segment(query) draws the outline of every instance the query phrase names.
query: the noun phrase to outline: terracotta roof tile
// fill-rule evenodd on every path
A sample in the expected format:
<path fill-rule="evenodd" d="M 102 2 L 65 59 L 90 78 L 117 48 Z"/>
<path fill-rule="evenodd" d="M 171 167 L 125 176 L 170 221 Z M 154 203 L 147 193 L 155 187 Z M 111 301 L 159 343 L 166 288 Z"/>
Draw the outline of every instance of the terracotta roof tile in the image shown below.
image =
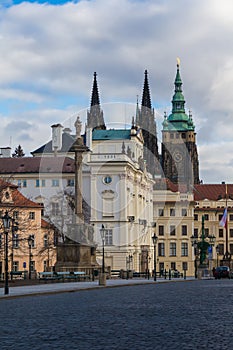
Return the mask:
<path fill-rule="evenodd" d="M 216 201 L 227 198 L 226 197 L 226 185 L 224 184 L 202 184 L 198 185 L 194 185 L 194 200 L 198 201 L 201 200 L 207 199 Z M 229 198 L 233 199 L 233 184 L 227 184 L 227 188 L 228 198 Z"/>
<path fill-rule="evenodd" d="M 27 173 L 74 173 L 75 169 L 75 164 L 74 159 L 67 157 L 24 157 L 20 158 L 0 158 L 0 173 L 4 174 Z"/>

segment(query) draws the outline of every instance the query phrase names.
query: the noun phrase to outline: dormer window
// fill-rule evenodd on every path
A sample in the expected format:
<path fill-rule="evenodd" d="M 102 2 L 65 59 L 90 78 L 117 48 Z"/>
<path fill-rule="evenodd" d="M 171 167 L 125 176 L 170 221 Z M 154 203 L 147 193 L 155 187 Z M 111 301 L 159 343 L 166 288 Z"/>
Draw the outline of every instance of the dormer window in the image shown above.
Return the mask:
<path fill-rule="evenodd" d="M 10 198 L 10 195 L 8 191 L 5 193 L 5 198 L 8 199 Z"/>

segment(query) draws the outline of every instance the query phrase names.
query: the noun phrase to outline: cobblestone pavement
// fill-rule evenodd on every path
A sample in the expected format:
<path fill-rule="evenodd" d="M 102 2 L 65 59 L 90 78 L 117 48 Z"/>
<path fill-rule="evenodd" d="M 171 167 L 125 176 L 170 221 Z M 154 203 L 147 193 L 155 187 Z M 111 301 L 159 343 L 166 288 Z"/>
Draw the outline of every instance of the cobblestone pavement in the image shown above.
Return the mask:
<path fill-rule="evenodd" d="M 233 280 L 203 280 L 201 281 L 192 281 L 149 284 L 110 288 L 74 291 L 69 293 L 11 298 L 1 298 L 0 303 L 1 316 L 0 339 L 0 349 L 48 350 L 46 349 L 79 350 L 103 350 L 120 349 L 124 350 L 159 349 L 169 350 L 198 349 L 233 349 L 233 329 L 232 325 L 233 307 Z"/>

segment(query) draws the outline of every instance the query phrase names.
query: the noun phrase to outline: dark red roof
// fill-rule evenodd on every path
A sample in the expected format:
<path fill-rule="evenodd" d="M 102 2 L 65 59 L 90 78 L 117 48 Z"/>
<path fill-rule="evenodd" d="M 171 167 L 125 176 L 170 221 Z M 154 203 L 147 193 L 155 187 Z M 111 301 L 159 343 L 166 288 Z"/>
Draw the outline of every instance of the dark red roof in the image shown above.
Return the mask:
<path fill-rule="evenodd" d="M 197 201 L 207 199 L 217 201 L 226 198 L 226 188 L 227 190 L 227 198 L 228 198 L 233 199 L 233 184 L 200 184 L 198 185 L 194 185 L 194 200 Z"/>
<path fill-rule="evenodd" d="M 23 157 L 21 158 L 0 158 L 0 173 L 5 174 L 28 173 L 75 173 L 75 163 L 74 159 L 67 157 Z"/>
<path fill-rule="evenodd" d="M 174 184 L 173 182 L 166 178 L 162 178 L 160 179 L 156 179 L 156 184 L 155 182 L 154 189 L 157 190 L 169 190 L 173 192 L 187 193 L 187 185 L 183 184 Z"/>

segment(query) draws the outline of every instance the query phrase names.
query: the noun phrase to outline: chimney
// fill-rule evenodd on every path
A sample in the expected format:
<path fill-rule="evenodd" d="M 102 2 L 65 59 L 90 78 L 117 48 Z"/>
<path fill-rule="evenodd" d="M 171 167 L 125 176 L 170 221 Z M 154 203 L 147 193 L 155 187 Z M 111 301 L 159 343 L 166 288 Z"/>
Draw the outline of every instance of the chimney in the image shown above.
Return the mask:
<path fill-rule="evenodd" d="M 55 124 L 51 126 L 52 130 L 52 149 L 56 156 L 57 151 L 61 150 L 62 146 L 62 132 L 63 126 L 60 124 Z"/>

